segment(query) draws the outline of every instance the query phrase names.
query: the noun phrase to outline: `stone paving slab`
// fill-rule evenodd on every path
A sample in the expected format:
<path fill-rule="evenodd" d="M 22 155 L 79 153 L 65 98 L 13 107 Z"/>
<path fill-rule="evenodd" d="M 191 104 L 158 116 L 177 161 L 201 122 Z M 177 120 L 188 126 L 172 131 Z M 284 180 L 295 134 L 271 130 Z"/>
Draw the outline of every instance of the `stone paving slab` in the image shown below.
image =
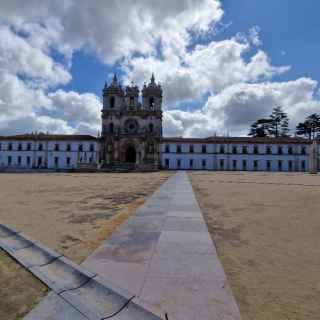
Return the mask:
<path fill-rule="evenodd" d="M 127 289 L 138 296 L 138 301 L 156 310 L 163 319 L 166 312 L 170 320 L 191 320 L 195 319 L 208 320 L 240 320 L 239 310 L 226 281 L 226 277 L 195 196 L 189 180 L 185 173 L 180 172 L 169 179 L 146 201 L 145 205 L 138 209 L 135 215 L 122 225 L 111 238 L 104 243 L 96 252 L 85 261 L 84 265 L 98 274 Z M 136 259 L 137 252 L 129 249 L 122 252 L 121 261 L 110 248 L 117 246 L 122 247 L 124 243 L 122 238 L 124 234 L 131 234 L 126 243 L 129 248 L 134 246 L 136 236 L 132 233 L 140 234 L 143 230 L 151 232 L 152 228 L 158 233 L 153 237 L 152 246 L 147 246 L 148 254 L 141 259 Z M 154 223 L 149 219 L 155 219 Z M 144 241 L 140 239 L 139 244 Z"/>
<path fill-rule="evenodd" d="M 38 244 L 24 249 L 16 250 L 17 251 L 11 253 L 11 255 L 25 267 L 28 269 L 32 268 L 32 267 L 45 265 L 50 263 L 62 256 L 61 255 L 54 252 L 43 250 L 40 244 Z"/>
<path fill-rule="evenodd" d="M 0 238 L 0 243 L 1 247 L 7 251 L 11 251 L 12 252 L 33 246 L 33 242 L 26 236 L 21 233 L 15 233 L 17 234 L 13 234 L 10 236 L 2 238 Z"/>
<path fill-rule="evenodd" d="M 135 319 L 165 319 L 166 313 L 169 320 L 240 320 L 240 313 L 227 282 L 223 268 L 219 260 L 216 249 L 209 234 L 190 182 L 185 172 L 179 172 L 170 178 L 137 210 L 136 214 L 118 228 L 115 233 L 96 250 L 83 264 L 85 268 L 114 284 L 128 290 L 129 293 L 135 295 L 137 304 L 131 303 L 112 319 L 124 320 Z M 66 292 L 61 295 L 61 304 L 65 303 L 62 298 L 68 299 L 78 306 L 82 314 L 91 315 L 83 306 L 87 304 L 91 296 L 97 297 L 97 301 L 104 300 L 104 294 L 95 293 L 99 288 L 91 288 L 93 279 L 81 288 Z M 65 319 L 52 314 L 52 320 Z M 39 320 L 35 317 L 27 318 L 27 320 Z M 31 314 L 37 315 L 37 307 Z M 101 312 L 99 317 L 105 312 L 97 307 Z M 149 308 L 154 313 L 148 313 Z"/>
<path fill-rule="evenodd" d="M 88 319 L 97 320 L 106 319 L 112 317 L 120 312 L 124 312 L 120 319 L 138 319 L 139 315 L 144 315 L 144 319 L 157 320 L 161 319 L 148 310 L 136 304 L 133 300 L 136 297 L 128 291 L 121 288 L 111 283 L 60 255 L 24 235 L 4 226 L 0 223 L 0 229 L 3 230 L 0 239 L 0 248 L 3 249 L 49 287 L 53 291 L 30 313 L 24 318 L 29 320 L 46 319 L 55 319 L 59 320 L 70 319 Z M 138 244 L 140 240 L 153 240 L 153 236 L 149 235 L 145 237 L 134 236 L 134 238 Z M 118 241 L 124 240 L 121 236 L 117 236 Z M 128 314 L 128 307 L 131 311 Z"/>
<path fill-rule="evenodd" d="M 110 289 L 105 287 L 100 282 L 96 282 L 94 278 L 87 283 L 75 290 L 70 290 L 63 292 L 60 296 L 67 301 L 77 308 L 80 312 L 90 319 L 101 319 L 105 317 L 109 317 L 116 313 L 127 304 L 128 300 L 126 297 L 122 296 Z"/>
<path fill-rule="evenodd" d="M 15 235 L 15 234 L 19 233 L 19 232 L 13 229 L 12 229 L 8 226 L 1 224 L 0 225 L 0 238 L 4 238 Z"/>
<path fill-rule="evenodd" d="M 50 320 L 57 319 L 57 315 L 59 315 L 59 320 L 88 320 L 88 318 L 82 314 L 76 309 L 60 297 L 60 296 L 53 292 L 50 292 L 36 307 L 37 312 L 31 312 L 23 318 L 26 320 Z"/>
<path fill-rule="evenodd" d="M 59 294 L 64 291 L 70 290 L 81 286 L 86 283 L 96 275 L 83 269 L 82 270 L 76 265 L 66 259 L 62 257 L 57 259 L 52 262 L 47 264 L 40 267 L 38 266 L 32 267 L 29 269 L 33 274 L 44 282 L 48 287 L 54 291 Z"/>

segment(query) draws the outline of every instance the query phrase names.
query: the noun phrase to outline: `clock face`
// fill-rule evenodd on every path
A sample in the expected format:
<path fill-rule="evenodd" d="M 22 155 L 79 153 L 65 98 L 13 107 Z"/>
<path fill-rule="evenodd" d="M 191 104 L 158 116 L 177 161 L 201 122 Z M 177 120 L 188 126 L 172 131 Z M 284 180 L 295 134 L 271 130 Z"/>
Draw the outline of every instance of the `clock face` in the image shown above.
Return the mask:
<path fill-rule="evenodd" d="M 138 130 L 138 124 L 136 120 L 134 119 L 128 119 L 125 123 L 125 128 L 126 132 L 132 134 L 137 132 Z"/>

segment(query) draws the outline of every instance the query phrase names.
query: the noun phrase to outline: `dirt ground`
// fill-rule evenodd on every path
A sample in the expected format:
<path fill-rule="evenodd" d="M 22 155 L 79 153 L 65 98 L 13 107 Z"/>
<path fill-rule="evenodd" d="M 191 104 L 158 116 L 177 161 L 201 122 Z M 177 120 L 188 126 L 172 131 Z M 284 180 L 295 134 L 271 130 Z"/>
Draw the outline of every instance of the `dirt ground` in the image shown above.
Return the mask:
<path fill-rule="evenodd" d="M 208 225 L 209 230 L 214 241 L 234 294 L 240 308 L 243 320 L 314 320 L 319 319 L 320 311 L 320 175 L 273 173 L 233 173 L 195 172 L 190 175 L 195 192 Z"/>
<path fill-rule="evenodd" d="M 38 174 L 0 174 L 0 222 L 22 231 L 36 240 L 63 254 L 78 263 L 82 262 L 101 242 L 109 236 L 114 229 L 131 215 L 144 201 L 147 196 L 152 194 L 172 173 L 166 172 L 156 172 L 158 173 L 86 174 L 66 174 L 62 173 Z M 7 256 L 4 252 L 0 252 L 0 320 L 20 319 L 27 312 L 46 294 L 47 288 Z"/>

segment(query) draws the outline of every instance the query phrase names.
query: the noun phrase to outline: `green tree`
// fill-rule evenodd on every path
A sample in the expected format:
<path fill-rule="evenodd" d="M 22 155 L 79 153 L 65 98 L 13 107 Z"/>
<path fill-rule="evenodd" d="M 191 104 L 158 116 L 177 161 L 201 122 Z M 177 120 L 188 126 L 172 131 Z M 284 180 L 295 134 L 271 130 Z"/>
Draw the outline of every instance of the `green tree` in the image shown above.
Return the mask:
<path fill-rule="evenodd" d="M 304 122 L 299 123 L 296 128 L 296 134 L 300 136 L 303 136 L 311 140 L 316 138 L 319 137 L 320 133 L 320 115 L 315 113 L 307 117 Z"/>
<path fill-rule="evenodd" d="M 288 136 L 289 132 L 289 119 L 287 114 L 283 110 L 280 106 L 274 108 L 271 115 L 270 114 L 271 123 L 269 128 L 269 132 L 271 136 L 277 137 L 281 136 L 283 137 Z"/>
<path fill-rule="evenodd" d="M 251 126 L 250 131 L 248 135 L 250 136 L 257 137 L 266 137 L 270 135 L 269 132 L 270 131 L 271 119 L 258 119 L 258 120 L 254 122 Z"/>

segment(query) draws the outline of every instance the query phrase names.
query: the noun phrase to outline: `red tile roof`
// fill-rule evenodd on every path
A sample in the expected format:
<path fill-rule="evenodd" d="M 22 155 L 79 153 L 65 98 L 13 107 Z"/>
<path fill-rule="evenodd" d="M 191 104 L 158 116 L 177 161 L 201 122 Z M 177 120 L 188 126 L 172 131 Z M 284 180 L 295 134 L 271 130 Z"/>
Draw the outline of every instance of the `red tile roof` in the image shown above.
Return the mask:
<path fill-rule="evenodd" d="M 235 144 L 239 143 L 244 144 L 295 144 L 299 143 L 306 144 L 310 144 L 313 142 L 304 138 L 294 137 L 280 137 L 276 138 L 266 137 L 261 138 L 259 137 L 222 137 L 214 136 L 216 137 L 198 138 L 193 138 L 171 137 L 164 137 L 161 142 L 168 143 L 212 143 Z"/>
<path fill-rule="evenodd" d="M 48 134 L 41 133 L 37 134 L 25 134 L 6 136 L 0 136 L 0 140 L 20 141 L 27 140 L 39 140 L 44 141 L 48 140 L 53 141 L 79 141 L 83 140 L 92 141 L 97 140 L 97 138 L 93 136 L 89 135 L 66 134 Z"/>

